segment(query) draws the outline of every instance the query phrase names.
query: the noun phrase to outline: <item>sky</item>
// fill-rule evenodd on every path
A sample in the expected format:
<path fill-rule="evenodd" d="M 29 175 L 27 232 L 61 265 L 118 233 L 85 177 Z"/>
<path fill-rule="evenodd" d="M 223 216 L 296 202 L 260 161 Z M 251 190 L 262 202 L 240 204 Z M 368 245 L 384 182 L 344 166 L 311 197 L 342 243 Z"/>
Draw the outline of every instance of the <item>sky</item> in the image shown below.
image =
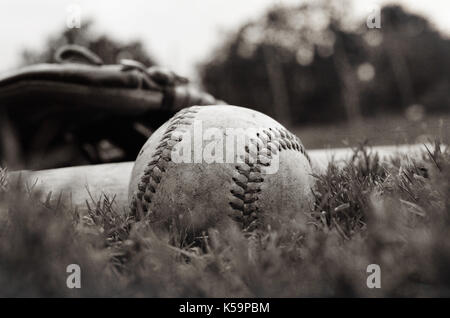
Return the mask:
<path fill-rule="evenodd" d="M 119 40 L 141 40 L 160 64 L 168 67 L 182 75 L 195 76 L 195 65 L 211 55 L 213 49 L 219 45 L 227 32 L 232 32 L 244 23 L 262 15 L 265 9 L 278 3 L 293 4 L 309 0 L 158 0 L 8 0 L 0 0 L 0 71 L 15 68 L 19 62 L 20 52 L 25 48 L 40 49 L 45 43 L 46 39 L 64 26 L 70 14 L 71 5 L 76 5 L 81 11 L 81 21 L 93 18 L 95 22 L 95 32 L 106 33 Z M 355 18 L 366 18 L 375 6 L 393 2 L 402 3 L 409 11 L 424 15 L 443 33 L 450 35 L 450 0 L 355 0 L 353 10 Z"/>

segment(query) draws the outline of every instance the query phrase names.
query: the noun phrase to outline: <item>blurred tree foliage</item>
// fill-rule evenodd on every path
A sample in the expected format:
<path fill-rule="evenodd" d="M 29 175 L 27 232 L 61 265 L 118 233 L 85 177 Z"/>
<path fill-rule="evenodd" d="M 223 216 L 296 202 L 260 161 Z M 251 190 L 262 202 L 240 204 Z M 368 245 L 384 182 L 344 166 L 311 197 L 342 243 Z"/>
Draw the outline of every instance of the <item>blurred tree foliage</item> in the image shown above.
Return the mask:
<path fill-rule="evenodd" d="M 96 36 L 92 30 L 93 21 L 89 20 L 77 28 L 65 28 L 54 36 L 50 37 L 43 51 L 39 51 L 25 50 L 22 54 L 22 60 L 24 65 L 29 65 L 37 63 L 55 63 L 54 56 L 57 49 L 62 46 L 68 44 L 77 44 L 86 47 L 99 56 L 105 64 L 116 64 L 122 59 L 133 59 L 142 62 L 144 65 L 151 66 L 155 64 L 155 60 L 146 51 L 140 41 L 133 41 L 125 43 L 115 40 L 106 35 L 102 35 Z"/>
<path fill-rule="evenodd" d="M 384 7 L 381 12 L 381 29 L 368 29 L 364 21 L 357 27 L 349 25 L 348 6 L 325 0 L 291 7 L 280 5 L 273 7 L 260 19 L 243 25 L 235 34 L 231 34 L 223 45 L 215 51 L 210 61 L 199 66 L 202 84 L 210 93 L 233 104 L 255 108 L 277 118 L 285 124 L 292 124 L 356 119 L 384 112 L 403 112 L 409 106 L 420 104 L 428 111 L 448 111 L 450 103 L 449 93 L 450 41 L 442 37 L 425 18 L 407 12 L 401 7 L 392 5 Z"/>

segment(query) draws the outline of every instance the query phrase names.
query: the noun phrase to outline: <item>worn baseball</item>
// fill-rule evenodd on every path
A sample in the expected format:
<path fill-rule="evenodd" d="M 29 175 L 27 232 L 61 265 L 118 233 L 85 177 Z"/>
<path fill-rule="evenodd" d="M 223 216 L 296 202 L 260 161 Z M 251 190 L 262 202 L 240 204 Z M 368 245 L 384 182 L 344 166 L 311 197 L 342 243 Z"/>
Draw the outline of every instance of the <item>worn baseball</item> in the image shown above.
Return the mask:
<path fill-rule="evenodd" d="M 312 188 L 313 180 L 310 160 L 299 138 L 292 134 L 279 123 L 268 116 L 256 111 L 242 107 L 222 106 L 196 106 L 183 109 L 158 129 L 145 144 L 137 157 L 132 173 L 129 189 L 129 199 L 131 210 L 138 218 L 146 215 L 156 231 L 174 231 L 182 235 L 196 235 L 211 228 L 220 228 L 233 222 L 245 230 L 279 227 L 284 222 L 289 222 L 302 216 L 311 209 L 313 202 Z"/>

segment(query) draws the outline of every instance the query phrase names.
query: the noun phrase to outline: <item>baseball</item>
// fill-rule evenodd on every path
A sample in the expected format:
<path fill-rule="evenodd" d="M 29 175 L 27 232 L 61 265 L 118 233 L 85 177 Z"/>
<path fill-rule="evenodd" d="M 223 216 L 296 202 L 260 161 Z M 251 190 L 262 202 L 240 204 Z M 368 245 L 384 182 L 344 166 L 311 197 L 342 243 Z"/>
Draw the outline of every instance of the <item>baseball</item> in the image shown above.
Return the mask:
<path fill-rule="evenodd" d="M 243 229 L 249 231 L 266 227 L 277 228 L 284 222 L 303 217 L 311 209 L 313 202 L 312 188 L 313 180 L 310 160 L 299 138 L 291 133 L 279 123 L 268 116 L 256 111 L 242 107 L 241 106 L 196 106 L 183 109 L 153 133 L 140 152 L 134 165 L 129 186 L 129 204 L 132 212 L 138 219 L 145 215 L 154 226 L 155 231 L 175 231 L 179 234 L 188 236 L 197 235 L 213 227 L 218 229 L 233 222 Z"/>

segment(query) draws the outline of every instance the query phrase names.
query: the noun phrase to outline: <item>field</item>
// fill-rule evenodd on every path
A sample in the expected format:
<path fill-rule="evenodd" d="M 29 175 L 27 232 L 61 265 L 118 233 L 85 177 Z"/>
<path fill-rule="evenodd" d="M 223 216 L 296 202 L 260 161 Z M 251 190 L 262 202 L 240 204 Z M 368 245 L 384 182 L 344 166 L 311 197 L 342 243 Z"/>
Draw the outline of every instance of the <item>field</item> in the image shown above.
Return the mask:
<path fill-rule="evenodd" d="M 190 242 L 155 236 L 146 220 L 136 222 L 126 214 L 111 208 L 112 198 L 90 203 L 90 212 L 84 216 L 63 202 L 51 203 L 38 201 L 39 194 L 15 184 L 7 184 L 7 171 L 0 171 L 0 296 L 50 296 L 74 297 L 83 296 L 170 297 L 279 297 L 328 296 L 363 297 L 392 296 L 450 296 L 450 243 L 448 239 L 450 228 L 450 154 L 447 147 L 443 152 L 437 143 L 434 148 L 424 151 L 421 159 L 394 158 L 389 162 L 381 162 L 375 154 L 369 154 L 364 146 L 356 151 L 354 159 L 342 167 L 331 164 L 325 173 L 317 176 L 315 211 L 298 211 L 307 215 L 309 221 L 305 223 L 285 222 L 285 227 L 277 232 L 267 229 L 246 233 L 234 227 L 220 233 L 214 230 Z M 66 285 L 66 266 L 73 263 L 81 265 L 82 288 L 69 290 Z M 366 284 L 368 275 L 366 271 L 368 264 L 378 264 L 381 269 L 381 289 L 369 289 Z"/>
<path fill-rule="evenodd" d="M 335 148 L 351 146 L 366 140 L 372 145 L 388 145 L 411 144 L 422 143 L 434 140 L 434 136 L 440 136 L 443 143 L 449 144 L 450 140 L 450 116 L 448 115 L 434 115 L 425 117 L 420 120 L 416 121 L 407 120 L 406 117 L 398 115 L 394 116 L 383 116 L 371 118 L 365 118 L 362 123 L 350 125 L 346 123 L 342 123 L 326 125 L 319 125 L 300 127 L 293 127 L 293 132 L 300 136 L 306 148 L 311 149 Z"/>

